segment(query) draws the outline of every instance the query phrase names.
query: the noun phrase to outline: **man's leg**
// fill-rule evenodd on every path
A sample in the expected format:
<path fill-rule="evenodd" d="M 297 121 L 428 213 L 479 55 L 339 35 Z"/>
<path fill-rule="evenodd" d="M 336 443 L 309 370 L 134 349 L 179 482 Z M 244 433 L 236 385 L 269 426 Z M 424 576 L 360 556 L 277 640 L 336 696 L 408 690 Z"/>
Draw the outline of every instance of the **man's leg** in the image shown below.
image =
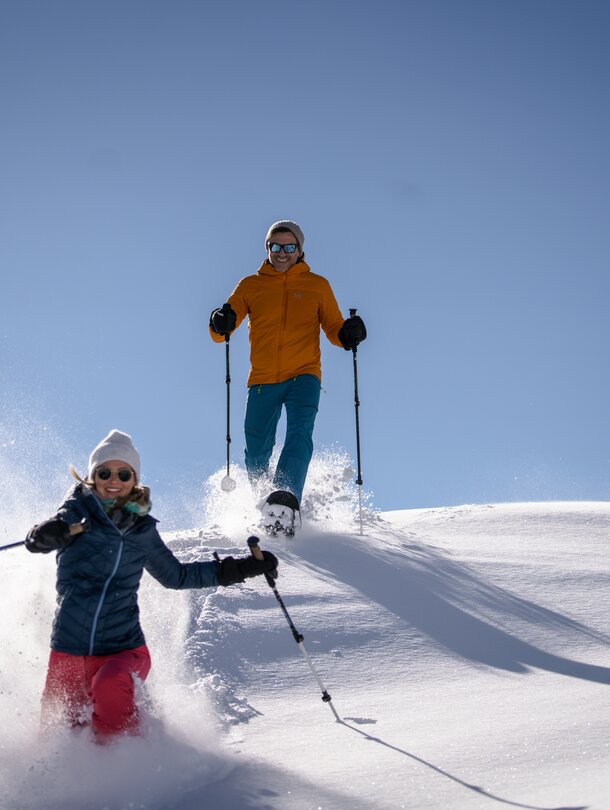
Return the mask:
<path fill-rule="evenodd" d="M 100 742 L 118 733 L 138 734 L 139 725 L 138 710 L 134 700 L 134 675 L 144 681 L 150 669 L 150 658 L 146 645 L 140 647 L 106 656 L 92 656 L 86 659 L 90 668 L 91 680 L 90 692 L 93 706 L 92 726 Z"/>
<path fill-rule="evenodd" d="M 274 477 L 274 483 L 277 487 L 291 491 L 300 503 L 307 473 L 313 450 L 313 430 L 318 409 L 321 387 L 320 382 L 314 375 L 305 374 L 290 380 L 284 399 L 287 419 L 286 438 Z"/>
<path fill-rule="evenodd" d="M 280 418 L 284 391 L 286 383 L 250 386 L 248 393 L 245 420 L 245 464 L 249 479 L 251 484 L 255 484 L 260 478 L 268 473 L 269 461 L 274 447 L 277 427 Z"/>

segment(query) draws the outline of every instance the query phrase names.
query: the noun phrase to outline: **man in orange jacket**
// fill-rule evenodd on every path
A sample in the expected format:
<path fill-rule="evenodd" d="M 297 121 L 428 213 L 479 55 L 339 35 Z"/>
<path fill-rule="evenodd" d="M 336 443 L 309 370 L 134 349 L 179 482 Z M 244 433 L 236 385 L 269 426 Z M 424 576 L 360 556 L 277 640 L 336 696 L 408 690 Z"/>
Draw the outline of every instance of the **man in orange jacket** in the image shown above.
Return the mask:
<path fill-rule="evenodd" d="M 255 484 L 267 475 L 282 407 L 286 409 L 287 426 L 285 440 L 272 483 L 284 493 L 279 500 L 294 511 L 298 510 L 313 449 L 312 435 L 319 402 L 321 382 L 320 328 L 334 345 L 350 351 L 366 338 L 366 327 L 359 316 L 343 319 L 329 282 L 321 276 L 313 273 L 304 258 L 302 229 L 294 222 L 282 219 L 269 228 L 265 241 L 267 256 L 257 273 L 240 280 L 224 307 L 213 310 L 210 319 L 210 335 L 219 344 L 248 316 L 251 366 L 248 381 L 248 394 L 245 421 L 245 463 L 250 481 Z M 270 525 L 268 530 L 275 531 L 284 527 Z"/>

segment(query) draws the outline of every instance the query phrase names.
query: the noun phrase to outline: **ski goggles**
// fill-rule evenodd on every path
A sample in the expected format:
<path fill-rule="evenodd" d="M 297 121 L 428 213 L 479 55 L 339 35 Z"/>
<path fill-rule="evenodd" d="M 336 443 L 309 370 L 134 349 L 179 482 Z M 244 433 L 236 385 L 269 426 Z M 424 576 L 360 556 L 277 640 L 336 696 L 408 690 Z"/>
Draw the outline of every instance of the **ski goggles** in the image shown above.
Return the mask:
<path fill-rule="evenodd" d="M 286 254 L 293 254 L 297 251 L 298 245 L 294 243 L 291 243 L 283 245 L 275 242 L 268 243 L 268 248 L 270 252 L 275 254 L 280 253 L 283 249 Z"/>
<path fill-rule="evenodd" d="M 96 469 L 95 475 L 101 480 L 108 481 L 114 473 L 122 483 L 130 482 L 133 476 L 133 472 L 127 468 L 122 468 L 117 471 L 113 471 L 105 467 L 100 467 Z"/>

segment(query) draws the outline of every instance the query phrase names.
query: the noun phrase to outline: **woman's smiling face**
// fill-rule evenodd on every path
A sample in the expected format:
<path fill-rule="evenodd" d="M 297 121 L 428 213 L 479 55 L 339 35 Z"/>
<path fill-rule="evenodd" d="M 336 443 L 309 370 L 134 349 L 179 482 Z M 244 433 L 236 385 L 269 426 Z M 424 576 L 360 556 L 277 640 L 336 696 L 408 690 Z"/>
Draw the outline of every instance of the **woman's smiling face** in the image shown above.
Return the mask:
<path fill-rule="evenodd" d="M 118 499 L 127 498 L 131 493 L 136 483 L 135 473 L 129 465 L 122 461 L 114 460 L 110 460 L 105 462 L 96 469 L 94 477 L 95 492 L 103 499 Z M 127 477 L 129 473 L 127 480 L 120 480 Z"/>

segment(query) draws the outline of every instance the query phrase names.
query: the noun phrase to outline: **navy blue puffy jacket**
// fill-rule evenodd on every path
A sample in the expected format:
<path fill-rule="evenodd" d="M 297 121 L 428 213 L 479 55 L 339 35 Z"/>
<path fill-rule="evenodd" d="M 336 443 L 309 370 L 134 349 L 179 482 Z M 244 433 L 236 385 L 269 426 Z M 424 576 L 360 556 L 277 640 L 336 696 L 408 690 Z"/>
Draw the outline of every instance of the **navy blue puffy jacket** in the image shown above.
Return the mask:
<path fill-rule="evenodd" d="M 57 553 L 57 607 L 51 639 L 51 649 L 78 655 L 103 655 L 134 648 L 146 642 L 139 620 L 137 593 L 144 568 L 165 587 L 175 589 L 200 588 L 218 585 L 219 564 L 215 562 L 181 563 L 163 542 L 156 528 L 156 520 L 149 515 L 138 517 L 133 525 L 123 532 L 116 527 L 105 512 L 100 501 L 89 487 L 77 484 L 58 511 L 58 517 L 70 524 L 88 518 L 92 528 L 77 537 L 70 545 Z"/>

